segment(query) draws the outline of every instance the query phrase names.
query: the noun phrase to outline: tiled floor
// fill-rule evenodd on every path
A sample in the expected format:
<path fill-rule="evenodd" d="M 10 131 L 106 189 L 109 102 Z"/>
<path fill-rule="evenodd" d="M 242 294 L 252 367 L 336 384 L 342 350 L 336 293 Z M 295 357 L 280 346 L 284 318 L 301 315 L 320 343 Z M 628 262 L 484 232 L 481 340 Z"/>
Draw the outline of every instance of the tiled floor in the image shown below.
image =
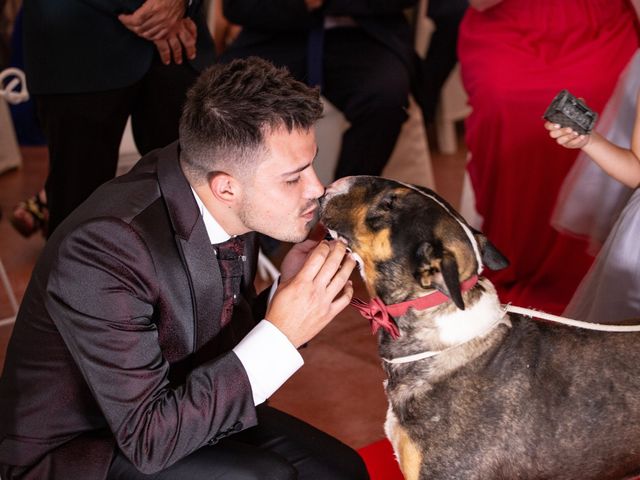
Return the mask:
<path fill-rule="evenodd" d="M 306 365 L 276 393 L 271 401 L 273 405 L 293 414 L 334 435 L 356 449 L 383 437 L 383 426 L 386 409 L 386 402 L 382 388 L 383 375 L 376 351 L 375 338 L 370 334 L 367 322 L 349 308 L 343 312 L 303 350 Z M 0 175 L 0 206 L 4 214 L 0 224 L 0 256 L 17 296 L 21 298 L 28 282 L 31 270 L 43 244 L 43 239 L 38 236 L 25 240 L 12 229 L 7 218 L 13 206 L 19 201 L 35 193 L 43 183 L 47 168 L 46 149 L 37 147 L 22 148 L 23 167 Z M 455 155 L 444 155 L 431 151 L 437 191 L 455 206 L 459 203 L 466 152 L 462 145 Z M 0 367 L 4 362 L 6 345 L 12 329 L 11 325 L 2 325 L 0 320 Z M 0 293 L 0 319 L 13 315 L 4 289 Z M 360 279 L 354 276 L 357 296 L 365 296 Z"/>

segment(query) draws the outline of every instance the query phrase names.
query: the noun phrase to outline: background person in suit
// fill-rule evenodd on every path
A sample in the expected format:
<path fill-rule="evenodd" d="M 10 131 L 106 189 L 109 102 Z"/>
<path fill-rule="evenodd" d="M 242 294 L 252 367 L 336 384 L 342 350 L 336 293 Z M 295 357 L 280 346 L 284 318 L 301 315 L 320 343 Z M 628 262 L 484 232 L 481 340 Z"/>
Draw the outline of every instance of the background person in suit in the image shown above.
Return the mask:
<path fill-rule="evenodd" d="M 355 263 L 341 242 L 304 241 L 317 219 L 318 198 L 325 192 L 311 165 L 317 151 L 313 125 L 323 112 L 318 93 L 261 59 L 214 66 L 204 72 L 189 93 L 180 125 L 180 141 L 146 155 L 130 172 L 103 185 L 59 226 L 47 243 L 35 270 L 17 317 L 0 383 L 0 474 L 3 479 L 93 479 L 146 478 L 140 471 L 157 479 L 177 478 L 290 479 L 365 479 L 368 474 L 358 454 L 335 439 L 263 403 L 303 362 L 296 348 L 310 340 L 348 304 L 353 292 L 349 277 Z M 283 261 L 280 282 L 267 305 L 268 290 L 257 296 L 252 283 L 258 259 L 255 230 L 284 241 L 298 242 Z"/>
<path fill-rule="evenodd" d="M 102 183 L 114 177 L 117 168 L 118 150 L 128 116 L 132 116 L 133 134 L 138 148 L 143 154 L 177 139 L 179 116 L 185 93 L 202 68 L 214 62 L 214 48 L 202 15 L 200 1 L 186 2 L 182 0 L 62 0 L 55 2 L 44 0 L 24 0 L 24 55 L 28 86 L 35 99 L 37 113 L 49 147 L 50 171 L 45 185 L 49 214 L 49 233 Z"/>
<path fill-rule="evenodd" d="M 436 110 L 439 103 L 441 92 L 444 85 L 458 61 L 457 52 L 457 42 L 460 23 L 468 6 L 468 0 L 429 0 L 426 14 L 433 21 L 434 30 L 429 40 L 426 57 L 421 61 L 421 67 L 420 78 L 423 86 L 422 90 L 421 105 L 426 125 L 432 125 L 435 120 Z"/>
<path fill-rule="evenodd" d="M 281 2 L 257 2 L 249 0 L 231 0 L 223 2 L 224 15 L 229 21 L 242 27 L 238 36 L 221 57 L 221 62 L 255 55 L 269 60 L 279 66 L 286 66 L 298 80 L 314 85 L 321 85 L 323 95 L 344 114 L 350 125 L 343 136 L 341 150 L 335 173 L 335 178 L 359 174 L 377 175 L 381 173 L 393 150 L 402 125 L 407 118 L 408 97 L 417 59 L 413 46 L 412 33 L 403 10 L 414 5 L 416 0 L 396 0 L 385 2 L 369 2 L 365 0 L 288 0 Z"/>

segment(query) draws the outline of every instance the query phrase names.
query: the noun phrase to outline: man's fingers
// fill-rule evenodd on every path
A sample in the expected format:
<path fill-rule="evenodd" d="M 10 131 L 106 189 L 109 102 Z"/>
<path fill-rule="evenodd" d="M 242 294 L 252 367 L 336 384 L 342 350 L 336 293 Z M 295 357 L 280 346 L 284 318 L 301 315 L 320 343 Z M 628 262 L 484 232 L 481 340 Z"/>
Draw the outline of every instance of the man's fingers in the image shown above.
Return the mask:
<path fill-rule="evenodd" d="M 356 261 L 348 254 L 344 259 L 338 270 L 326 288 L 328 294 L 335 297 L 349 282 L 350 277 L 356 265 Z"/>
<path fill-rule="evenodd" d="M 310 282 L 314 280 L 326 261 L 326 260 L 332 251 L 332 247 L 328 241 L 322 241 L 310 252 L 298 274 L 302 280 Z"/>
<path fill-rule="evenodd" d="M 336 297 L 332 303 L 330 310 L 330 315 L 332 318 L 334 317 L 348 306 L 353 296 L 354 290 L 352 285 L 350 281 L 347 282 L 342 290 L 342 293 Z"/>
<path fill-rule="evenodd" d="M 160 57 L 162 62 L 166 65 L 170 64 L 171 58 L 171 50 L 169 44 L 167 40 L 160 40 L 155 42 L 154 42 L 158 51 Z"/>
<path fill-rule="evenodd" d="M 197 37 L 197 27 L 194 21 L 190 18 L 186 18 L 182 20 L 183 26 L 185 26 L 189 32 L 194 37 L 194 41 Z"/>
<path fill-rule="evenodd" d="M 146 39 L 151 40 L 157 40 L 162 38 L 166 36 L 170 31 L 171 25 L 165 24 L 161 24 L 150 28 L 147 30 L 141 30 L 140 36 Z"/>
<path fill-rule="evenodd" d="M 179 0 L 171 2 L 160 0 L 146 0 L 137 10 L 130 14 L 123 14 L 118 16 L 119 20 L 129 29 L 139 36 L 152 41 L 163 39 L 170 32 L 177 22 L 181 19 L 184 12 L 184 7 Z"/>
<path fill-rule="evenodd" d="M 185 25 L 180 29 L 178 33 L 178 37 L 181 43 L 185 53 L 188 59 L 193 59 L 196 55 L 196 38 L 193 32 L 189 30 L 188 26 L 185 21 Z"/>
<path fill-rule="evenodd" d="M 314 282 L 322 286 L 328 286 L 331 281 L 340 268 L 346 253 L 346 245 L 338 241 L 330 241 L 331 250 L 324 263 L 318 272 L 314 280 Z"/>
<path fill-rule="evenodd" d="M 178 64 L 182 64 L 182 45 L 180 41 L 176 35 L 170 35 L 167 39 L 170 47 L 174 63 Z"/>
<path fill-rule="evenodd" d="M 148 21 L 153 23 L 154 13 L 149 3 L 145 2 L 142 6 L 132 13 L 130 14 L 122 14 L 118 17 L 120 21 L 130 28 L 140 29 L 147 24 Z"/>

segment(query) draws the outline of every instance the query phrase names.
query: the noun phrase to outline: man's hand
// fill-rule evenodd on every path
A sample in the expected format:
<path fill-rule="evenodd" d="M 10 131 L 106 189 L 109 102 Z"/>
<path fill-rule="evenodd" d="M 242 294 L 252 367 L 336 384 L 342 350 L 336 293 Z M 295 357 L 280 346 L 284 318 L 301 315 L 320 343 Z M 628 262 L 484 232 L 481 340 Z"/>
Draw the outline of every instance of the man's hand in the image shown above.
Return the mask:
<path fill-rule="evenodd" d="M 354 292 L 349 278 L 356 262 L 347 252 L 346 246 L 340 241 L 322 241 L 311 251 L 301 269 L 293 276 L 287 279 L 283 276 L 267 311 L 265 318 L 281 330 L 296 348 L 309 341 L 323 329 L 334 317 L 348 305 Z M 308 240 L 301 245 L 313 240 Z"/>
<path fill-rule="evenodd" d="M 175 24 L 168 35 L 162 39 L 154 41 L 162 62 L 166 65 L 170 64 L 172 60 L 177 64 L 182 64 L 183 52 L 189 60 L 196 57 L 196 48 L 197 28 L 194 22 L 189 18 L 184 18 Z"/>
<path fill-rule="evenodd" d="M 139 36 L 148 40 L 153 41 L 160 40 L 167 36 L 176 23 L 184 16 L 185 10 L 185 4 L 184 0 L 146 0 L 136 11 L 131 14 L 121 14 L 118 18 L 124 26 Z"/>
<path fill-rule="evenodd" d="M 589 135 L 581 135 L 569 127 L 562 127 L 559 125 L 548 121 L 543 125 L 549 132 L 549 136 L 554 139 L 555 139 L 558 144 L 567 148 L 573 149 L 582 148 L 589 144 L 591 136 Z"/>
<path fill-rule="evenodd" d="M 324 0 L 305 0 L 305 4 L 307 8 L 308 11 L 313 11 L 323 6 Z"/>
<path fill-rule="evenodd" d="M 293 245 L 281 263 L 280 270 L 280 281 L 284 282 L 297 274 L 306 260 L 310 253 L 325 237 L 327 233 L 326 228 L 321 223 L 317 223 L 313 230 L 309 234 L 306 240 L 300 243 Z"/>

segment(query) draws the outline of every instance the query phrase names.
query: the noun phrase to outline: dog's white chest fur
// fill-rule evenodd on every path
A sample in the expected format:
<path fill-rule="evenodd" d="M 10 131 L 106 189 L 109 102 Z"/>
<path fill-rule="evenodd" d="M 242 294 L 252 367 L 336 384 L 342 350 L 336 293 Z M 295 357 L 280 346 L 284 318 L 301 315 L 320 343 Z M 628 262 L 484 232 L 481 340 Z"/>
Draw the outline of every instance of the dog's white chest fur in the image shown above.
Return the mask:
<path fill-rule="evenodd" d="M 505 313 L 501 305 L 493 287 L 490 282 L 485 279 L 481 279 L 483 286 L 487 291 L 476 303 L 464 310 L 457 310 L 447 315 L 442 315 L 435 320 L 438 331 L 439 339 L 447 346 L 451 346 L 461 344 L 487 333 L 504 317 Z"/>

